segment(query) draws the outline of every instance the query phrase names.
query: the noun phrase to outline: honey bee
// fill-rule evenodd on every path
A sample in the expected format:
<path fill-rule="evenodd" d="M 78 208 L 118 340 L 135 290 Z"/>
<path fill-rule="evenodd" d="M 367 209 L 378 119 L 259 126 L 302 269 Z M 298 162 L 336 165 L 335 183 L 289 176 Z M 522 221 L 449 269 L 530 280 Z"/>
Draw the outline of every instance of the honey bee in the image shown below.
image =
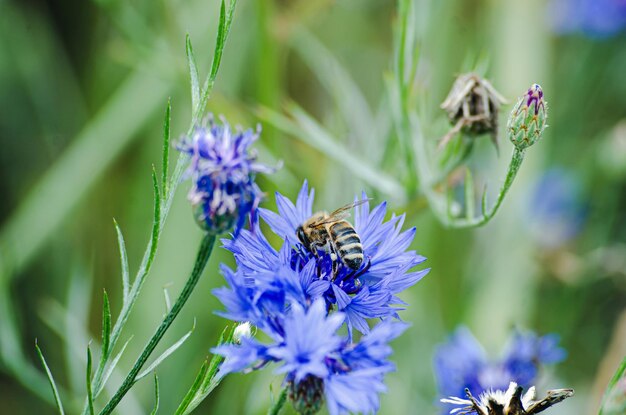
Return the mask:
<path fill-rule="evenodd" d="M 329 253 L 333 262 L 333 273 L 337 271 L 338 260 L 347 267 L 354 271 L 359 269 L 364 260 L 363 247 L 359 236 L 352 225 L 345 218 L 349 216 L 349 210 L 370 200 L 364 199 L 343 206 L 329 214 L 323 210 L 314 214 L 297 228 L 296 235 L 303 247 L 317 257 L 319 250 Z"/>

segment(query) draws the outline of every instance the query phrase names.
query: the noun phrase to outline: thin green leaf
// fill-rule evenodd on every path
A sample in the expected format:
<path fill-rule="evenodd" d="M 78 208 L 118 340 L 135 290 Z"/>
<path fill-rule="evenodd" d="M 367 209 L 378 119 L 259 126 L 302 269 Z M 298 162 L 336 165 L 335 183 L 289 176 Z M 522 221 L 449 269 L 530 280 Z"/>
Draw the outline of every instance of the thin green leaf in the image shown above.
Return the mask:
<path fill-rule="evenodd" d="M 154 210 L 153 223 L 151 244 L 150 254 L 148 258 L 147 269 L 151 267 L 153 261 L 156 253 L 156 246 L 157 248 L 161 227 L 161 201 L 158 182 L 156 169 L 154 165 L 152 165 L 152 178 L 153 182 L 154 202 Z"/>
<path fill-rule="evenodd" d="M 168 179 L 169 171 L 169 160 L 170 140 L 171 102 L 171 98 L 168 98 L 168 102 L 164 121 L 163 138 L 162 161 L 162 178 L 161 180 L 162 190 L 161 194 L 163 198 L 167 197 L 169 189 L 169 183 Z"/>
<path fill-rule="evenodd" d="M 35 340 L 35 348 L 47 375 L 53 394 L 56 405 L 58 410 L 61 415 L 64 415 L 64 411 L 63 407 L 55 381 L 51 372 L 47 364 L 42 352 Z"/>
<path fill-rule="evenodd" d="M 158 410 L 160 401 L 159 394 L 159 386 L 158 377 L 156 373 L 154 374 L 155 388 L 155 404 L 153 410 L 151 411 L 151 415 L 156 415 L 156 414 Z"/>
<path fill-rule="evenodd" d="M 176 411 L 176 415 L 188 414 L 194 410 L 215 388 L 220 383 L 221 379 L 216 378 L 217 373 L 224 357 L 214 353 L 210 362 L 204 361 L 194 382 Z M 218 339 L 217 346 L 233 343 L 234 327 L 226 326 Z"/>
<path fill-rule="evenodd" d="M 229 34 L 236 5 L 237 0 L 231 0 L 229 4 L 228 12 L 226 12 L 226 8 L 224 0 L 222 0 L 221 3 L 220 10 L 219 23 L 214 52 L 212 60 L 210 72 L 205 81 L 203 87 L 199 106 L 194 114 L 195 119 L 199 119 L 206 106 L 212 90 L 220 66 L 225 44 Z"/>
<path fill-rule="evenodd" d="M 191 92 L 192 104 L 192 114 L 196 114 L 198 107 L 200 99 L 200 89 L 199 82 L 198 71 L 195 58 L 193 51 L 189 34 L 186 34 L 186 51 L 190 75 Z"/>
<path fill-rule="evenodd" d="M 465 202 L 466 218 L 469 220 L 473 220 L 475 213 L 475 196 L 474 183 L 471 171 L 468 167 L 466 173 L 464 186 L 465 194 Z"/>
<path fill-rule="evenodd" d="M 601 407 L 598 415 L 614 415 L 623 414 L 624 409 L 626 409 L 626 393 L 623 389 L 619 390 L 619 382 L 626 377 L 626 357 L 624 357 L 615 373 L 609 382 L 603 396 Z M 614 396 L 619 395 L 621 396 Z"/>
<path fill-rule="evenodd" d="M 107 294 L 105 290 L 103 293 L 103 304 L 102 327 L 102 335 L 101 356 L 101 360 L 106 360 L 110 352 L 109 345 L 110 347 L 111 323 L 111 317 L 110 306 Z"/>
<path fill-rule="evenodd" d="M 189 331 L 175 343 L 163 352 L 161 355 L 156 358 L 154 362 L 147 367 L 144 371 L 139 373 L 135 379 L 135 383 L 152 372 L 161 363 L 181 346 L 189 337 L 195 329 L 195 319 L 194 324 L 191 330 Z"/>
<path fill-rule="evenodd" d="M 291 104 L 287 109 L 290 114 L 295 120 L 291 119 L 268 108 L 262 107 L 256 112 L 260 118 L 285 132 L 315 148 L 337 163 L 343 166 L 355 176 L 377 190 L 394 198 L 402 198 L 404 194 L 403 187 L 393 177 L 381 172 L 366 161 L 354 155 L 354 151 L 347 148 L 335 139 L 313 118 L 295 104 Z"/>
<path fill-rule="evenodd" d="M 129 273 L 129 266 L 126 248 L 124 238 L 121 229 L 115 219 L 113 219 L 114 224 L 117 234 L 120 257 L 122 272 L 123 294 L 123 303 L 126 303 L 130 289 Z"/>
<path fill-rule="evenodd" d="M 86 378 L 87 398 L 88 402 L 88 406 L 90 415 L 94 415 L 94 407 L 93 403 L 92 384 L 91 378 L 92 366 L 92 357 L 89 345 L 87 348 L 87 359 Z"/>
<path fill-rule="evenodd" d="M 131 338 L 127 340 L 124 344 L 121 349 L 111 362 L 104 373 L 103 377 L 102 386 L 106 383 L 113 372 L 127 346 L 132 338 L 131 336 Z M 100 391 L 101 390 L 96 390 L 95 392 L 96 396 Z"/>
<path fill-rule="evenodd" d="M 286 387 L 282 389 L 280 394 L 278 398 L 272 405 L 268 411 L 267 415 L 278 415 L 280 412 L 286 401 L 287 397 L 287 387 Z"/>
<path fill-rule="evenodd" d="M 199 394 L 201 386 L 208 370 L 209 364 L 208 360 L 205 360 L 201 366 L 198 374 L 195 379 L 193 384 L 185 395 L 182 401 L 176 411 L 174 415 L 179 415 L 184 414 L 189 407 L 193 399 Z"/>

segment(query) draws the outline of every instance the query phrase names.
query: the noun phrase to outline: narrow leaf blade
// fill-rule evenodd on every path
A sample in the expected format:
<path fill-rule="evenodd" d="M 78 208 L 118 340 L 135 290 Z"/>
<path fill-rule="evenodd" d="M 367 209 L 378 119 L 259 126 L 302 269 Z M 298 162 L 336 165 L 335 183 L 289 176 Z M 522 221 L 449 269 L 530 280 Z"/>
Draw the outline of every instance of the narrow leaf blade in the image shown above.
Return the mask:
<path fill-rule="evenodd" d="M 87 394 L 89 414 L 94 415 L 94 409 L 92 389 L 91 375 L 92 369 L 92 357 L 89 345 L 87 348 L 87 359 L 86 378 L 86 382 Z"/>
<path fill-rule="evenodd" d="M 139 373 L 135 379 L 135 382 L 143 378 L 152 372 L 161 363 L 181 346 L 190 336 L 193 332 L 195 328 L 195 320 L 194 323 L 194 327 L 182 337 L 175 343 L 163 352 L 160 356 L 156 358 L 154 362 L 148 366 L 145 370 Z"/>
<path fill-rule="evenodd" d="M 109 346 L 110 348 L 111 324 L 111 314 L 109 301 L 108 296 L 106 291 L 103 291 L 103 304 L 102 327 L 102 338 L 101 355 L 101 359 L 106 361 L 106 360 L 110 352 Z"/>
<path fill-rule="evenodd" d="M 153 410 L 151 411 L 151 415 L 156 415 L 156 414 L 158 410 L 160 401 L 159 394 L 159 386 L 158 377 L 155 372 L 154 376 L 155 386 L 155 404 Z"/>
<path fill-rule="evenodd" d="M 118 224 L 114 218 L 114 225 L 116 230 L 120 255 L 120 259 L 122 272 L 123 294 L 123 302 L 126 303 L 128 296 L 130 288 L 130 284 L 129 277 L 130 273 L 129 270 L 129 266 L 126 248 L 124 238 L 121 229 Z"/>
<path fill-rule="evenodd" d="M 40 360 L 44 368 L 53 392 L 54 398 L 58 411 L 62 415 L 64 415 L 64 410 L 56 384 L 52 374 L 49 368 L 41 350 L 35 341 L 35 347 Z"/>
<path fill-rule="evenodd" d="M 172 99 L 168 98 L 168 102 L 166 110 L 164 122 L 163 137 L 162 162 L 162 180 L 161 178 L 162 191 L 161 192 L 162 198 L 166 198 L 168 194 L 169 188 L 169 183 L 168 179 L 169 173 L 169 160 L 170 140 L 171 104 L 171 100 Z"/>
<path fill-rule="evenodd" d="M 626 384 L 626 357 L 624 357 L 621 363 L 613 376 L 609 382 L 605 391 L 599 413 L 599 415 L 614 415 L 623 414 L 626 409 L 626 391 L 623 386 L 620 389 L 620 384 Z"/>
<path fill-rule="evenodd" d="M 196 113 L 200 99 L 200 88 L 199 84 L 198 71 L 195 58 L 193 51 L 189 34 L 187 34 L 186 39 L 186 51 L 188 63 L 190 74 L 191 92 L 192 104 L 192 114 Z"/>
<path fill-rule="evenodd" d="M 121 349 L 111 362 L 108 367 L 104 373 L 102 380 L 103 378 L 103 380 L 101 384 L 102 386 L 100 389 L 95 391 L 96 395 L 99 394 L 102 388 L 106 383 L 113 372 L 127 346 L 132 338 L 125 342 Z"/>
<path fill-rule="evenodd" d="M 208 360 L 205 360 L 201 366 L 198 374 L 195 379 L 193 384 L 185 395 L 182 401 L 176 411 L 174 415 L 179 415 L 184 414 L 189 407 L 193 399 L 198 393 L 205 377 L 209 366 L 208 364 Z"/>

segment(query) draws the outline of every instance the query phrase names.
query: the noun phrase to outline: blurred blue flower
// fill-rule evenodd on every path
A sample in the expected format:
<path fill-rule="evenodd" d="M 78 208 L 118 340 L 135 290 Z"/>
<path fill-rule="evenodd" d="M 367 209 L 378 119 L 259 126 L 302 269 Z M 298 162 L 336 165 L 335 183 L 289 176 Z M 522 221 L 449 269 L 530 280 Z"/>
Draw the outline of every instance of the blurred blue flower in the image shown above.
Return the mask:
<path fill-rule="evenodd" d="M 535 383 L 542 365 L 557 363 L 566 358 L 566 351 L 558 346 L 558 336 L 551 334 L 541 337 L 531 332 L 516 331 L 511 335 L 503 356 L 498 359 L 490 359 L 481 345 L 467 328 L 461 326 L 450 337 L 447 343 L 439 346 L 434 356 L 434 367 L 440 396 L 465 396 L 464 389 L 468 388 L 473 395 L 478 396 L 484 392 L 491 390 L 506 390 L 511 382 L 515 382 L 526 389 Z"/>
<path fill-rule="evenodd" d="M 183 137 L 177 145 L 177 150 L 191 155 L 191 163 L 186 175 L 192 179 L 193 184 L 188 197 L 192 204 L 196 220 L 203 229 L 215 234 L 225 233 L 234 229 L 235 236 L 243 226 L 248 215 L 254 220 L 255 211 L 261 199 L 262 193 L 255 182 L 256 173 L 270 173 L 275 170 L 256 162 L 256 153 L 250 149 L 251 144 L 258 139 L 260 130 L 233 131 L 228 123 L 222 118 L 222 124 L 217 124 L 211 115 L 204 123 L 195 127 L 191 135 Z"/>
<path fill-rule="evenodd" d="M 548 170 L 538 179 L 532 191 L 528 207 L 529 216 L 528 220 L 529 229 L 535 240 L 542 248 L 556 249 L 573 238 L 581 231 L 587 215 L 587 207 L 583 199 L 581 186 L 574 173 L 560 168 L 553 168 Z"/>
<path fill-rule="evenodd" d="M 580 32 L 590 37 L 599 38 L 606 38 L 616 35 L 626 27 L 626 0 L 553 0 L 549 3 L 548 10 L 551 26 L 556 33 L 565 34 Z"/>
<path fill-rule="evenodd" d="M 305 408 L 312 413 L 318 411 L 322 394 L 331 414 L 354 412 L 372 413 L 378 409 L 379 401 L 378 393 L 385 391 L 384 374 L 395 369 L 388 359 L 392 352 L 389 342 L 405 330 L 406 324 L 393 321 L 404 302 L 397 297 L 398 293 L 419 281 L 429 270 L 410 271 L 426 259 L 407 249 L 415 236 L 415 228 L 402 232 L 403 216 L 393 216 L 385 222 L 386 204 L 381 204 L 370 211 L 368 202 L 355 209 L 354 226 L 361 239 L 365 260 L 360 269 L 356 271 L 340 264 L 338 271 L 329 254 L 316 256 L 304 249 L 296 236 L 296 228 L 312 215 L 313 193 L 305 181 L 295 205 L 281 194 L 276 195 L 279 214 L 259 208 L 260 216 L 283 241 L 280 249 L 276 250 L 266 239 L 257 222 L 250 230 L 242 229 L 238 238 L 222 240 L 224 247 L 235 255 L 236 270 L 221 266 L 228 286 L 216 289 L 214 293 L 225 306 L 224 317 L 240 322 L 250 322 L 266 334 L 271 341 L 266 345 L 248 337 L 237 345 L 221 346 L 214 351 L 226 357 L 219 374 L 260 368 L 271 362 L 279 364 L 277 373 L 285 373 L 285 381 L 290 389 L 290 398 L 296 409 Z M 341 336 L 336 333 L 345 322 L 349 336 Z M 362 334 L 358 341 L 354 341 L 353 328 Z M 382 320 L 371 329 L 369 321 Z"/>

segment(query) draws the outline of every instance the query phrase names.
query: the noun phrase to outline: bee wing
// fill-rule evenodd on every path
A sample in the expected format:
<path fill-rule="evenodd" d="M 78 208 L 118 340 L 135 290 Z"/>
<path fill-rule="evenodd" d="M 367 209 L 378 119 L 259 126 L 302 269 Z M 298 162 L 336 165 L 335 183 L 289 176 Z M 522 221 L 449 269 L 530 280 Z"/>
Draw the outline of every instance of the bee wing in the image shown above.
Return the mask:
<path fill-rule="evenodd" d="M 310 224 L 309 227 L 316 227 L 335 222 L 339 221 L 346 218 L 350 216 L 350 209 L 361 205 L 368 202 L 373 199 L 366 198 L 368 199 L 362 199 L 343 206 L 330 213 L 326 218 L 320 220 Z"/>
<path fill-rule="evenodd" d="M 572 396 L 574 393 L 574 389 L 559 389 L 548 391 L 547 396 L 540 401 L 533 403 L 526 411 L 528 415 L 536 414 L 562 401 L 567 398 Z"/>

